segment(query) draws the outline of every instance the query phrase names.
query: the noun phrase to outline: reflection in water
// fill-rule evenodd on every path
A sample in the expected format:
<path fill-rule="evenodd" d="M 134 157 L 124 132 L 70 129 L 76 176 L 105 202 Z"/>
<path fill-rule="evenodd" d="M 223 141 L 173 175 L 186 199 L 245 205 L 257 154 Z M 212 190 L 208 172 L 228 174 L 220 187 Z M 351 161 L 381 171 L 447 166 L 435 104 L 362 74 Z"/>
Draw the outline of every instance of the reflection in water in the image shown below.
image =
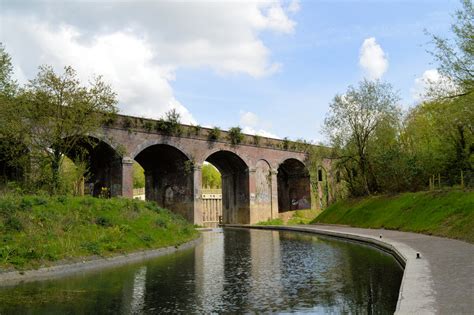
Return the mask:
<path fill-rule="evenodd" d="M 11 288 L 0 289 L 0 314 L 34 313 L 39 314 L 82 314 L 86 313 L 133 314 L 153 314 L 165 312 L 196 313 L 227 312 L 285 312 L 294 311 L 318 313 L 392 313 L 395 309 L 403 270 L 391 256 L 366 246 L 302 233 L 254 230 L 227 229 L 223 232 L 207 232 L 203 234 L 203 242 L 193 248 L 143 263 L 91 273 L 86 273 L 63 279 L 24 284 Z"/>

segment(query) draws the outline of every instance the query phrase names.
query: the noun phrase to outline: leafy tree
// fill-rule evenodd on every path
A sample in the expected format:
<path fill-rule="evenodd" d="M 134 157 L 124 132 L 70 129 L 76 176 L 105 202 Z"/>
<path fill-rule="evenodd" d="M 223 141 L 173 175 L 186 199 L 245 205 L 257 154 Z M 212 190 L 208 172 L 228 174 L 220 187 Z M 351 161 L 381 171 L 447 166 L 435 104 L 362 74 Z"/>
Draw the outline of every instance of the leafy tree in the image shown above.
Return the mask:
<path fill-rule="evenodd" d="M 32 155 L 41 164 L 50 166 L 46 169 L 50 176 L 50 193 L 57 193 L 60 184 L 59 173 L 62 157 L 73 152 L 77 152 L 77 144 L 90 141 L 90 146 L 95 144 L 87 135 L 96 131 L 106 119 L 108 115 L 115 114 L 117 110 L 115 106 L 117 102 L 116 93 L 99 77 L 94 78 L 87 87 L 81 85 L 76 73 L 72 67 L 65 67 L 63 74 L 57 75 L 50 66 L 41 66 L 36 78 L 28 83 L 22 96 L 26 105 L 22 111 L 18 112 L 17 118 L 30 131 L 27 135 L 26 141 Z"/>
<path fill-rule="evenodd" d="M 4 46 L 0 42 L 0 177 L 11 180 L 12 179 L 19 180 L 27 163 L 25 151 L 26 147 L 23 141 L 23 136 L 27 131 L 20 120 L 16 117 L 18 111 L 22 111 L 23 104 L 18 95 L 19 91 L 18 84 L 13 78 L 13 67 L 11 58 L 5 50 Z"/>
<path fill-rule="evenodd" d="M 136 162 L 134 162 L 133 165 L 133 187 L 136 188 L 144 188 L 145 186 L 145 182 L 144 169 Z"/>
<path fill-rule="evenodd" d="M 205 163 L 202 168 L 202 183 L 203 187 L 207 188 L 211 188 L 218 189 L 222 187 L 221 182 L 221 175 L 219 171 L 211 164 Z"/>
<path fill-rule="evenodd" d="M 456 10 L 455 19 L 451 27 L 453 38 L 447 39 L 435 35 L 431 35 L 435 48 L 432 54 L 439 64 L 438 69 L 441 75 L 450 82 L 453 88 L 447 89 L 442 84 L 432 85 L 428 94 L 432 100 L 426 104 L 422 104 L 423 109 L 419 114 L 430 115 L 435 127 L 436 137 L 441 139 L 447 150 L 438 151 L 448 158 L 449 169 L 448 173 L 463 171 L 472 174 L 473 167 L 474 141 L 474 92 L 474 7 L 471 0 L 462 0 L 462 9 Z"/>
<path fill-rule="evenodd" d="M 377 190 L 378 186 L 370 158 L 369 144 L 377 128 L 384 122 L 396 122 L 401 114 L 396 105 L 400 98 L 393 90 L 391 84 L 374 81 L 362 80 L 357 87 L 349 86 L 344 94 L 335 96 L 330 106 L 330 111 L 324 122 L 324 128 L 329 136 L 333 146 L 339 151 L 341 166 L 345 171 L 353 193 L 357 191 L 358 187 L 362 186 L 364 192 L 368 194 Z"/>
<path fill-rule="evenodd" d="M 0 95 L 8 96 L 12 96 L 16 94 L 18 87 L 17 82 L 12 78 L 13 72 L 13 67 L 10 56 L 5 50 L 5 48 L 1 42 L 0 44 Z"/>
<path fill-rule="evenodd" d="M 462 0 L 462 9 L 456 11 L 455 16 L 455 21 L 451 26 L 454 38 L 450 40 L 436 35 L 431 35 L 435 48 L 432 54 L 439 65 L 438 69 L 441 74 L 446 77 L 455 84 L 456 89 L 448 93 L 450 97 L 456 97 L 472 95 L 474 91 L 474 7 L 471 0 Z"/>

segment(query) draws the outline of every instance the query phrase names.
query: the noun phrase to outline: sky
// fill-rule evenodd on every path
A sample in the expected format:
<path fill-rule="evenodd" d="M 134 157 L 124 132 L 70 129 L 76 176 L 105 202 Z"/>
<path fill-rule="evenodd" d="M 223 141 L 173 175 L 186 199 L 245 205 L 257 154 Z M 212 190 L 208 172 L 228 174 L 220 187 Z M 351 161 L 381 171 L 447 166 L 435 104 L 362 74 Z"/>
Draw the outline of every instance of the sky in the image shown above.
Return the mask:
<path fill-rule="evenodd" d="M 48 1 L 0 0 L 0 40 L 12 58 L 16 79 L 22 84 L 34 78 L 40 65 L 51 65 L 59 74 L 65 66 L 72 65 L 85 85 L 95 75 L 102 75 L 118 94 L 120 113 L 159 119 L 170 109 L 178 110 L 184 123 L 226 129 L 239 125 L 247 133 L 279 138 L 302 139 L 315 142 L 327 142 L 321 127 L 332 99 L 365 78 L 390 82 L 401 97 L 400 107 L 407 109 L 420 101 L 428 82 L 441 79 L 429 52 L 433 48 L 426 31 L 449 38 L 453 12 L 461 6 L 458 0 L 318 0 L 212 1 L 184 0 L 172 1 L 52 0 Z"/>

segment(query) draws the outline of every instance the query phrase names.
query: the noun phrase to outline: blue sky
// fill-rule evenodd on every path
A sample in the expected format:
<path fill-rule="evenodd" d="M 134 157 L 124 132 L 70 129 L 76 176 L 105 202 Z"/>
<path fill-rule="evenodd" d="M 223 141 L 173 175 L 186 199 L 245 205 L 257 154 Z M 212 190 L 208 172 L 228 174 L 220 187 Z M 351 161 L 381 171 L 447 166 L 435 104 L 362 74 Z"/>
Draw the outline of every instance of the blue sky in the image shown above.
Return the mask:
<path fill-rule="evenodd" d="M 320 129 L 332 97 L 369 75 L 391 82 L 402 98 L 401 105 L 405 108 L 415 104 L 414 90 L 421 91 L 423 86 L 421 79 L 434 72 L 433 58 L 425 51 L 431 48 L 423 29 L 439 35 L 448 36 L 453 13 L 460 5 L 458 1 L 318 1 L 220 2 L 155 2 L 147 1 L 117 5 L 109 1 L 82 2 L 20 1 L 0 0 L 0 38 L 13 58 L 18 79 L 22 82 L 33 77 L 39 64 L 51 64 L 59 71 L 65 64 L 71 64 L 85 81 L 93 73 L 104 74 L 118 92 L 123 112 L 141 116 L 158 117 L 171 108 L 179 109 L 187 122 L 224 128 L 240 125 L 247 131 L 276 136 L 320 141 L 325 139 Z M 364 41 L 371 49 L 366 56 L 369 70 L 359 65 Z"/>

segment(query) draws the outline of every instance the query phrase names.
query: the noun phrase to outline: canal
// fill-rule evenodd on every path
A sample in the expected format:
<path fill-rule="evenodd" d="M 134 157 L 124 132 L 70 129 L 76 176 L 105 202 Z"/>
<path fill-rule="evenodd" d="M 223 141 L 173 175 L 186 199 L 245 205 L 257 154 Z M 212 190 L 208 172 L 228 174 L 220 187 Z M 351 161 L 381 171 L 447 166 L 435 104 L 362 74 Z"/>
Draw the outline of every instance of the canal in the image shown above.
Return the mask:
<path fill-rule="evenodd" d="M 196 247 L 144 262 L 101 271 L 87 272 L 60 279 L 22 284 L 12 287 L 0 288 L 0 314 L 154 314 L 166 312 L 179 313 L 250 313 L 287 312 L 385 314 L 395 312 L 403 270 L 396 260 L 390 255 L 366 245 L 303 233 L 278 231 L 239 229 L 225 229 L 203 233 L 203 240 Z"/>

